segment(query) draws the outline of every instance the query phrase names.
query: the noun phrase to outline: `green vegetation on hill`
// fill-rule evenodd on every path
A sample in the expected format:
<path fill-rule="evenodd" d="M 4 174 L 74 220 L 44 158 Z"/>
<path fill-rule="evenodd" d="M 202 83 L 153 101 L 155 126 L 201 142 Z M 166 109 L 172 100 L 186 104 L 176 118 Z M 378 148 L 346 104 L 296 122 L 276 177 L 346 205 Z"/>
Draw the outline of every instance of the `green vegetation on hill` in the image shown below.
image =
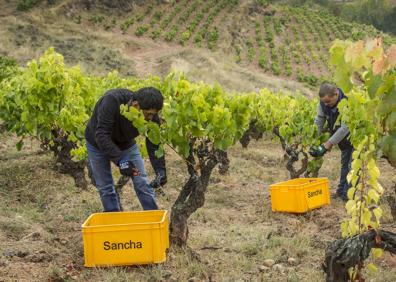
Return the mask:
<path fill-rule="evenodd" d="M 299 7 L 305 2 L 287 4 L 283 1 L 247 1 L 181 0 L 183 1 L 158 4 L 157 2 L 141 6 L 126 16 L 118 25 L 124 34 L 133 34 L 139 37 L 149 37 L 156 41 L 164 40 L 170 43 L 174 42 L 187 47 L 195 47 L 208 48 L 215 51 L 224 51 L 238 63 L 244 66 L 256 68 L 272 75 L 290 78 L 315 87 L 322 81 L 328 79 L 331 75 L 331 70 L 328 65 L 328 50 L 332 42 L 336 39 L 349 40 L 353 41 L 381 36 L 386 43 L 393 41 L 392 37 L 381 32 L 372 26 L 344 21 L 317 5 Z M 107 29 L 115 28 L 114 19 L 108 18 L 96 23 Z"/>
<path fill-rule="evenodd" d="M 347 21 L 352 21 L 372 25 L 376 28 L 384 32 L 393 33 L 391 34 L 396 35 L 396 1 L 392 0 L 346 0 L 342 1 L 338 0 L 273 0 L 267 2 L 287 4 L 293 6 L 303 6 L 309 9 L 313 6 L 320 6 L 321 9 L 325 8 L 326 9 L 335 16 L 340 17 Z"/>
<path fill-rule="evenodd" d="M 17 9 L 21 11 L 26 11 L 32 8 L 42 0 L 18 0 L 17 3 Z"/>
<path fill-rule="evenodd" d="M 333 6 L 339 7 L 343 5 L 329 1 L 288 0 L 282 1 L 252 0 L 248 1 L 236 0 L 228 1 L 222 0 L 132 1 L 133 9 L 122 10 L 116 5 L 103 10 L 106 1 L 90 1 L 89 9 L 85 10 L 88 1 L 71 1 L 62 5 L 62 1 L 56 1 L 57 7 L 64 7 L 57 12 L 67 17 L 75 29 L 79 25 L 84 29 L 88 27 L 102 28 L 128 43 L 129 36 L 133 36 L 138 40 L 152 40 L 152 44 L 162 44 L 166 42 L 168 46 L 181 46 L 198 50 L 202 48 L 212 50 L 226 60 L 236 62 L 243 68 L 256 73 L 263 73 L 301 82 L 315 88 L 322 82 L 330 78 L 332 70 L 328 65 L 328 50 L 334 39 L 357 40 L 381 36 L 387 46 L 396 39 L 376 29 L 372 26 L 344 20 L 334 14 Z M 51 34 L 57 40 L 45 46 L 54 46 L 68 58 L 73 57 L 72 63 L 76 63 L 74 48 L 63 48 L 64 40 L 58 40 L 58 34 Z M 112 67 L 122 72 L 127 69 L 114 53 L 109 60 L 104 60 L 107 70 Z M 79 56 L 84 63 L 90 65 L 93 61 L 92 56 L 95 52 L 83 53 Z M 92 49 L 89 45 L 96 39 L 90 39 L 87 44 L 71 43 L 80 50 Z M 19 0 L 30 7 L 40 2 L 31 0 Z M 97 57 L 107 56 L 109 48 L 102 48 Z M 27 43 L 22 39 L 31 36 L 27 35 L 15 41 L 19 45 Z M 47 2 L 42 1 L 39 6 L 43 9 L 49 7 Z M 345 11 L 357 3 L 353 2 L 345 6 Z M 33 13 L 40 13 L 40 9 L 35 9 Z M 367 4 L 373 1 L 359 1 Z M 377 15 L 375 10 L 369 16 Z M 387 1 L 379 1 L 380 6 Z M 30 33 L 40 29 L 35 27 Z M 45 48 L 34 51 L 42 52 Z"/>

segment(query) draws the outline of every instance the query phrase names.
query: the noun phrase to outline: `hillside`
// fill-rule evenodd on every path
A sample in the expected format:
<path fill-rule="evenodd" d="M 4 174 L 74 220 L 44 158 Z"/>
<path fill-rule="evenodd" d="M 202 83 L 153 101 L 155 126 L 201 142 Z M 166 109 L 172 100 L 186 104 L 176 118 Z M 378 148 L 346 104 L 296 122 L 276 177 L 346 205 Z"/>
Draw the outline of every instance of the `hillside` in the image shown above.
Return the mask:
<path fill-rule="evenodd" d="M 276 5 L 262 5 L 257 1 L 209 1 L 195 0 L 169 1 L 134 1 L 111 6 L 94 4 L 101 1 L 72 1 L 57 1 L 52 5 L 42 3 L 26 12 L 17 11 L 15 4 L 6 2 L 0 5 L 0 15 L 3 28 L 0 32 L 0 54 L 12 56 L 23 62 L 39 55 L 49 46 L 53 46 L 64 55 L 69 64 L 80 64 L 89 72 L 102 73 L 115 69 L 125 75 L 132 74 L 142 76 L 150 74 L 161 75 L 168 73 L 171 69 L 183 71 L 192 79 L 205 81 L 209 83 L 219 82 L 225 89 L 244 91 L 256 90 L 264 86 L 274 89 L 299 90 L 310 95 L 321 80 L 329 79 L 328 49 L 333 39 L 360 39 L 370 36 L 375 36 L 380 33 L 372 27 L 344 22 L 320 10 Z M 394 40 L 383 34 L 386 41 Z"/>

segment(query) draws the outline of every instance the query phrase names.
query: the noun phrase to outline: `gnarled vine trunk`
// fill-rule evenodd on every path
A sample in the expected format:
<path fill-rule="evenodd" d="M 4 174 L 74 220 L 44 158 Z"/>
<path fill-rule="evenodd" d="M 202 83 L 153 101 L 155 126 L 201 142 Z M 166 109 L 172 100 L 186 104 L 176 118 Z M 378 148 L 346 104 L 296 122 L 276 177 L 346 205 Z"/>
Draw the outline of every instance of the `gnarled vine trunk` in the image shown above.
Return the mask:
<path fill-rule="evenodd" d="M 351 238 L 336 240 L 330 244 L 326 251 L 325 257 L 325 261 L 323 265 L 323 269 L 326 274 L 326 282 L 343 282 L 350 281 L 349 278 L 348 269 L 352 267 L 359 266 L 361 267 L 364 263 L 364 261 L 370 254 L 371 248 L 380 248 L 393 254 L 396 254 L 396 234 L 383 230 L 379 230 L 378 233 L 374 230 L 370 230 L 363 234 L 355 236 Z"/>
<path fill-rule="evenodd" d="M 299 178 L 303 173 L 307 171 L 308 165 L 308 155 L 302 150 L 297 150 L 299 149 L 292 146 L 289 146 L 284 139 L 280 134 L 278 126 L 273 128 L 273 133 L 278 137 L 281 143 L 281 145 L 283 149 L 286 153 L 287 158 L 287 162 L 286 167 L 289 172 L 291 180 L 292 179 Z M 303 159 L 301 161 L 301 166 L 299 170 L 294 167 L 295 163 L 299 161 L 299 155 L 301 154 L 303 155 Z"/>
<path fill-rule="evenodd" d="M 211 174 L 216 165 L 219 163 L 219 159 L 224 155 L 217 150 L 207 153 L 208 157 L 206 159 L 198 154 L 200 170 L 200 174 L 198 174 L 195 168 L 195 160 L 192 152 L 187 160 L 187 165 L 190 176 L 186 183 L 184 185 L 177 199 L 172 207 L 170 225 L 170 237 L 171 243 L 180 246 L 186 246 L 187 244 L 189 230 L 188 229 L 188 219 L 196 210 L 204 205 L 205 197 Z"/>
<path fill-rule="evenodd" d="M 249 144 L 251 139 L 253 139 L 257 140 L 263 137 L 263 133 L 258 130 L 256 126 L 257 121 L 252 121 L 250 124 L 248 129 L 243 135 L 239 141 L 241 144 L 243 148 L 247 148 Z"/>
<path fill-rule="evenodd" d="M 72 161 L 71 150 L 75 148 L 75 144 L 67 139 L 67 135 L 62 134 L 59 130 L 52 130 L 53 140 L 53 145 L 48 142 L 44 142 L 44 147 L 48 147 L 54 154 L 56 158 L 56 165 L 55 169 L 61 173 L 70 175 L 73 177 L 76 186 L 83 189 L 87 189 L 87 183 L 84 170 L 86 166 L 86 161 Z"/>

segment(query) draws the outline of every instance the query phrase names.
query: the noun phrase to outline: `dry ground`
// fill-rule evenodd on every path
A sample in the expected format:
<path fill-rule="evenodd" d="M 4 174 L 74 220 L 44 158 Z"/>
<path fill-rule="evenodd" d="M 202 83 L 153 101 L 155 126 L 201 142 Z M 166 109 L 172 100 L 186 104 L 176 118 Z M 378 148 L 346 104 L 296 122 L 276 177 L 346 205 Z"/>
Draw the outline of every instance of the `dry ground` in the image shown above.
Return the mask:
<path fill-rule="evenodd" d="M 92 185 L 86 192 L 74 187 L 72 179 L 53 170 L 54 160 L 50 154 L 41 154 L 36 142 L 28 142 L 21 152 L 15 150 L 16 138 L 5 133 L 0 136 L 0 281 L 236 281 L 324 281 L 321 265 L 327 244 L 340 236 L 340 222 L 345 216 L 344 207 L 341 201 L 333 199 L 331 205 L 302 215 L 275 213 L 271 211 L 268 189 L 270 184 L 286 180 L 288 176 L 283 162 L 280 147 L 276 142 L 267 139 L 252 143 L 247 150 L 242 150 L 239 144 L 232 148 L 230 154 L 231 164 L 229 175 L 224 176 L 214 173 L 207 195 L 205 206 L 197 211 L 189 221 L 190 231 L 189 246 L 199 254 L 200 260 L 193 260 L 187 252 L 171 249 L 167 262 L 161 265 L 150 267 L 123 267 L 96 269 L 83 268 L 83 249 L 80 226 L 91 213 L 101 211 L 98 194 Z M 160 208 L 169 210 L 187 176 L 182 160 L 169 150 L 167 154 L 169 181 L 165 189 L 166 195 L 159 197 Z M 396 276 L 396 258 L 386 255 L 375 263 L 379 266 L 379 273 L 367 281 L 393 281 Z M 320 175 L 329 177 L 332 189 L 336 186 L 339 167 L 339 151 L 329 153 Z M 136 197 L 128 185 L 121 194 L 125 210 L 140 210 Z M 388 165 L 381 163 L 381 181 L 387 189 L 395 185 L 396 177 Z M 395 230 L 389 211 L 385 206 L 384 223 L 388 230 Z M 265 270 L 262 266 L 265 259 L 272 259 L 280 266 Z M 291 267 L 287 261 L 291 257 L 296 258 L 299 264 Z"/>

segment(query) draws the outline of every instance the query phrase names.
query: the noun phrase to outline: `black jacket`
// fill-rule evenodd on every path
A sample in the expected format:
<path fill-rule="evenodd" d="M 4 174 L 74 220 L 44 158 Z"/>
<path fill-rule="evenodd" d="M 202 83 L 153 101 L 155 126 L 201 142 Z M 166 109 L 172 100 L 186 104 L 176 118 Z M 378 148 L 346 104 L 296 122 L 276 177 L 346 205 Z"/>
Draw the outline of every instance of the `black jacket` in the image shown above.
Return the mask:
<path fill-rule="evenodd" d="M 340 88 L 338 88 L 339 92 L 339 101 L 337 102 L 337 106 L 336 106 L 332 108 L 327 106 L 322 102 L 320 102 L 320 105 L 324 114 L 325 114 L 327 123 L 331 134 L 332 135 L 337 131 L 340 126 L 335 126 L 336 122 L 339 115 L 338 104 L 342 99 L 348 99 Z M 349 133 L 338 145 L 341 150 L 349 149 L 353 148 L 353 147 L 349 140 Z"/>
<path fill-rule="evenodd" d="M 96 104 L 92 115 L 87 125 L 85 132 L 85 137 L 88 143 L 99 149 L 101 151 L 112 161 L 117 165 L 121 157 L 122 151 L 128 149 L 136 143 L 134 139 L 139 135 L 138 130 L 133 126 L 131 121 L 130 121 L 120 114 L 120 104 L 127 104 L 133 98 L 133 92 L 127 89 L 113 89 L 108 91 L 100 98 Z M 157 158 L 155 156 L 155 152 L 158 148 L 158 145 L 155 145 L 146 138 L 146 144 L 151 163 L 156 173 L 161 169 L 165 170 L 165 157 Z M 159 124 L 160 120 L 158 114 L 152 119 Z"/>

